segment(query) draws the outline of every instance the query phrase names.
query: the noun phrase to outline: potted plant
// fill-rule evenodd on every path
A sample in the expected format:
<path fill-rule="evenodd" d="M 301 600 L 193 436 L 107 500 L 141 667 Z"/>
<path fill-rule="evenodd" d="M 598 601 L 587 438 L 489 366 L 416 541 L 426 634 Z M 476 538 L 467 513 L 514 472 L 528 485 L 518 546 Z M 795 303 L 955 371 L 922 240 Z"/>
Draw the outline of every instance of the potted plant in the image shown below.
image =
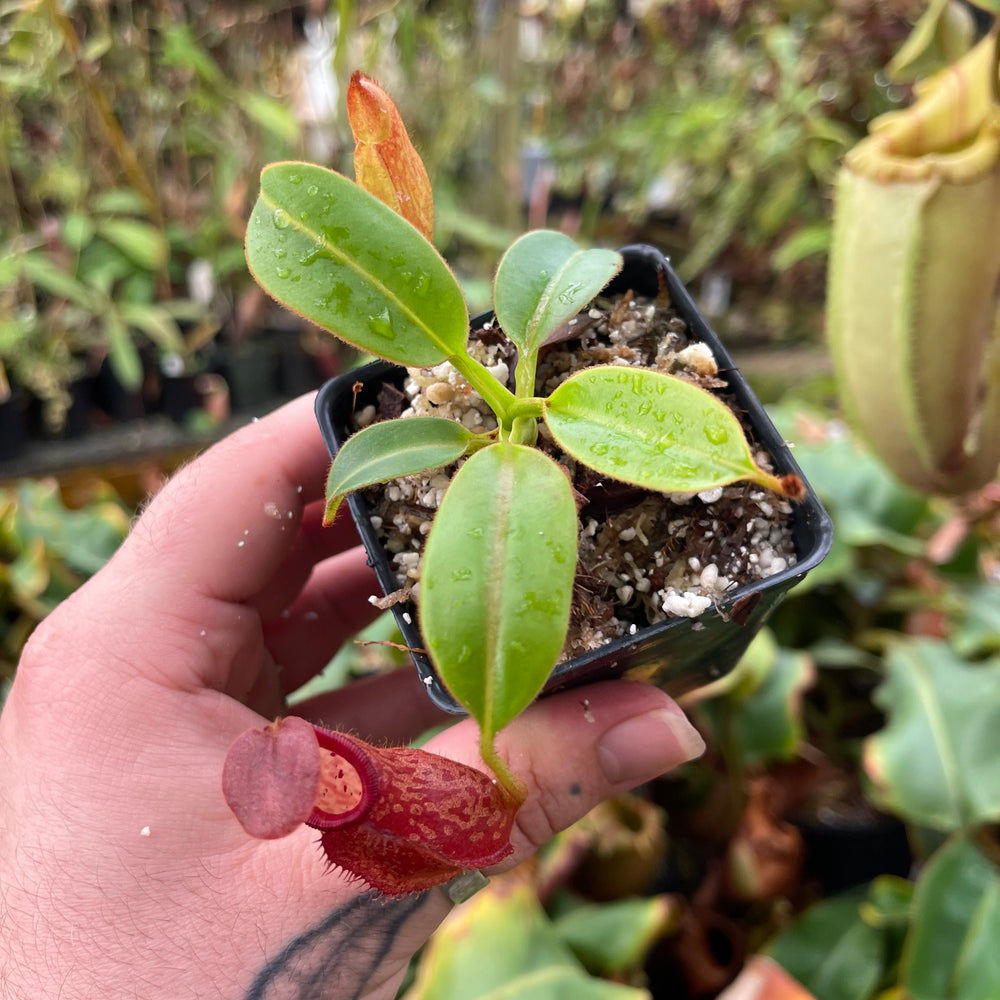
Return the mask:
<path fill-rule="evenodd" d="M 471 326 L 460 284 L 429 241 L 432 228 L 430 184 L 386 94 L 356 73 L 347 99 L 355 134 L 357 183 L 316 165 L 284 162 L 266 167 L 247 235 L 247 263 L 264 289 L 301 315 L 388 362 L 325 389 L 317 405 L 336 452 L 328 483 L 328 519 L 346 495 L 364 536 L 372 543 L 371 515 L 354 490 L 459 464 L 442 498 L 423 548 L 418 605 L 396 608 L 425 681 L 438 700 L 469 712 L 481 726 L 480 756 L 496 775 L 502 799 L 517 809 L 524 792 L 494 749 L 494 736 L 544 689 L 627 672 L 662 679 L 671 673 L 701 676 L 711 662 L 720 671 L 734 663 L 778 595 L 824 555 L 831 538 L 827 519 L 779 439 L 666 263 L 653 249 L 582 250 L 563 234 L 535 230 L 514 243 L 498 266 L 494 317 L 482 317 Z M 619 502 L 605 482 L 623 483 L 633 505 L 649 494 L 680 494 L 709 506 L 733 483 L 740 483 L 744 520 L 751 494 L 787 507 L 797 550 L 763 588 L 720 591 L 713 612 L 710 598 L 678 609 L 683 617 L 647 628 L 632 620 L 620 640 L 556 667 L 570 624 L 580 544 L 579 508 Z M 305 819 L 323 830 L 331 811 L 314 789 L 316 745 L 300 727 L 282 724 L 233 748 L 226 793 L 248 831 L 278 836 Z M 647 319 L 665 313 L 690 336 L 702 384 L 724 387 L 756 418 L 752 446 L 734 409 L 689 377 L 630 363 L 635 348 L 541 383 L 547 345 L 577 336 L 571 323 L 603 292 L 620 298 L 585 317 L 619 319 L 642 296 L 653 297 L 639 309 Z M 351 428 L 349 414 L 407 376 L 415 372 L 449 372 L 447 386 L 480 402 L 473 416 L 416 415 Z M 279 757 L 294 771 L 301 766 L 309 792 L 283 812 L 254 816 L 259 795 L 248 777 Z M 358 748 L 316 730 L 320 756 L 330 753 L 359 773 L 375 764 L 351 758 Z M 399 590 L 386 562 L 372 554 L 384 588 Z M 352 813 L 366 793 L 353 791 L 343 812 Z M 490 347 L 498 342 L 509 344 L 503 361 Z M 276 777 L 271 785 L 280 793 L 289 782 Z"/>

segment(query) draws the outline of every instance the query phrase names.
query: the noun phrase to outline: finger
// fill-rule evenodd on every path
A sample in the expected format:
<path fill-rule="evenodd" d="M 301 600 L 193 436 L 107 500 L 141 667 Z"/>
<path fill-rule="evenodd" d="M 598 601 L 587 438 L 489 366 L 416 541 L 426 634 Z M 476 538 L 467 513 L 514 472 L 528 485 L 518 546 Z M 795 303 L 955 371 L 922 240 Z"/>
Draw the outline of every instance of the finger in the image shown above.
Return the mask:
<path fill-rule="evenodd" d="M 403 745 L 411 742 L 427 730 L 457 718 L 434 706 L 415 670 L 409 667 L 402 667 L 387 673 L 366 677 L 337 690 L 302 702 L 295 706 L 294 713 L 329 729 L 352 733 L 369 742 L 379 744 Z"/>
<path fill-rule="evenodd" d="M 265 643 L 276 661 L 282 668 L 283 685 L 287 694 L 295 690 L 324 668 L 338 648 L 382 612 L 368 601 L 369 595 L 379 592 L 377 582 L 362 549 L 358 547 L 330 558 L 315 567 L 309 580 L 292 605 L 264 626 Z"/>
<path fill-rule="evenodd" d="M 293 544 L 304 505 L 322 498 L 328 456 L 312 411 L 314 397 L 306 395 L 221 441 L 175 476 L 152 502 L 115 558 L 125 573 L 150 582 L 160 599 L 187 602 L 191 598 L 215 598 L 230 602 L 244 602 L 254 597 L 274 575 Z"/>
<path fill-rule="evenodd" d="M 265 622 L 274 619 L 289 609 L 310 577 L 316 565 L 326 559 L 359 545 L 360 540 L 348 511 L 343 509 L 333 525 L 324 528 L 322 521 L 325 504 L 320 501 L 305 507 L 299 528 L 283 561 L 279 572 L 269 581 L 248 602 L 257 609 Z M 345 598 L 350 596 L 351 590 L 345 590 Z M 373 577 L 371 586 L 375 586 Z"/>
<path fill-rule="evenodd" d="M 497 748 L 517 777 L 527 786 L 527 798 L 518 815 L 512 840 L 515 854 L 501 867 L 505 870 L 526 858 L 556 834 L 581 818 L 597 804 L 653 778 L 704 752 L 704 742 L 672 699 L 659 689 L 633 682 L 609 681 L 564 692 L 539 700 L 499 734 Z M 477 752 L 478 732 L 473 722 L 462 722 L 428 742 L 426 749 L 483 768 Z"/>

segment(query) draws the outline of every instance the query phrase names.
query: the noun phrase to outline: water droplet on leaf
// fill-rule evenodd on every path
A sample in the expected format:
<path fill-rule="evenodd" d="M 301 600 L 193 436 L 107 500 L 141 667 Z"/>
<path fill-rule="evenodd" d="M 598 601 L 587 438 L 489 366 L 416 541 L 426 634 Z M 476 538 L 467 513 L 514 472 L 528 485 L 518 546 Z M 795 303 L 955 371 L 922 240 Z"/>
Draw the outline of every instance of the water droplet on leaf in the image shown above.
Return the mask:
<path fill-rule="evenodd" d="M 582 288 L 582 283 L 576 282 L 567 286 L 558 296 L 559 301 L 564 304 L 570 304 Z"/>
<path fill-rule="evenodd" d="M 311 250 L 300 256 L 299 261 L 303 266 L 310 266 L 322 257 L 327 256 L 326 250 L 323 244 L 316 244 Z"/>
<path fill-rule="evenodd" d="M 390 340 L 395 339 L 395 333 L 392 327 L 391 319 L 389 313 L 388 307 L 384 307 L 379 313 L 369 316 L 368 323 L 370 330 L 377 336 Z"/>

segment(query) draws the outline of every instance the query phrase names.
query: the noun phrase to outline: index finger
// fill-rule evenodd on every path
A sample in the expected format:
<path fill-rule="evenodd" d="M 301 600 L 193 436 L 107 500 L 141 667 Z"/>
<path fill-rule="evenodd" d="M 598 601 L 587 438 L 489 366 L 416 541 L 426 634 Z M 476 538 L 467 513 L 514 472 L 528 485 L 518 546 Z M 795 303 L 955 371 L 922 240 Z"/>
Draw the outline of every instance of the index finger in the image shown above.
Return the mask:
<path fill-rule="evenodd" d="M 166 591 L 239 603 L 250 600 L 271 580 L 293 547 L 305 505 L 323 496 L 329 458 L 313 413 L 314 393 L 295 400 L 227 437 L 174 476 L 152 502 L 115 558 L 138 576 L 156 578 Z"/>

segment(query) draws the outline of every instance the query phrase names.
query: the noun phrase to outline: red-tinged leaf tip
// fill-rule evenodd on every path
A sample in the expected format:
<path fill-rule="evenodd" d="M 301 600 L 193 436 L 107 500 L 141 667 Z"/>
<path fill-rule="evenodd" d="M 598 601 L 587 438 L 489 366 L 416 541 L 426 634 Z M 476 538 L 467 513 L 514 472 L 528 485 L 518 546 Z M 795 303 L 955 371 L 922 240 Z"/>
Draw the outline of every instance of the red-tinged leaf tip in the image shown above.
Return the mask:
<path fill-rule="evenodd" d="M 417 228 L 429 240 L 433 239 L 433 198 L 431 186 L 422 160 L 410 140 L 404 123 L 389 95 L 376 83 L 359 72 L 354 72 L 348 88 L 347 99 L 348 117 L 356 143 L 354 160 L 356 183 L 378 198 Z"/>
<path fill-rule="evenodd" d="M 343 495 L 339 495 L 329 499 L 325 505 L 322 523 L 322 527 L 329 527 L 333 525 L 336 519 L 337 514 L 343 499 Z"/>
<path fill-rule="evenodd" d="M 315 803 L 321 775 L 320 751 L 314 728 L 302 719 L 291 717 L 277 721 L 261 730 L 247 730 L 234 741 L 227 754 L 222 777 L 223 792 L 228 804 L 247 833 L 260 839 L 275 839 L 288 835 L 308 819 Z"/>
<path fill-rule="evenodd" d="M 797 474 L 789 473 L 779 477 L 780 489 L 781 495 L 794 501 L 802 500 L 806 495 L 806 489 L 803 480 Z"/>
<path fill-rule="evenodd" d="M 323 831 L 321 843 L 329 861 L 388 895 L 399 895 L 423 890 L 446 882 L 466 869 L 493 866 L 513 851 L 509 839 L 517 807 L 489 777 L 475 769 L 423 750 L 404 748 L 377 748 L 351 736 L 316 729 L 317 740 L 331 762 L 324 765 L 323 782 L 332 786 L 321 792 L 308 824 Z"/>
<path fill-rule="evenodd" d="M 394 126 L 394 118 L 399 119 L 397 110 L 386 92 L 377 84 L 359 70 L 352 73 L 347 92 L 347 109 L 349 121 L 356 142 L 373 144 L 382 142 L 389 138 Z"/>

